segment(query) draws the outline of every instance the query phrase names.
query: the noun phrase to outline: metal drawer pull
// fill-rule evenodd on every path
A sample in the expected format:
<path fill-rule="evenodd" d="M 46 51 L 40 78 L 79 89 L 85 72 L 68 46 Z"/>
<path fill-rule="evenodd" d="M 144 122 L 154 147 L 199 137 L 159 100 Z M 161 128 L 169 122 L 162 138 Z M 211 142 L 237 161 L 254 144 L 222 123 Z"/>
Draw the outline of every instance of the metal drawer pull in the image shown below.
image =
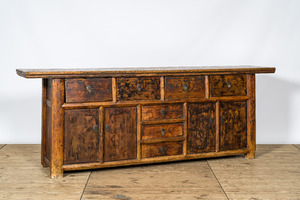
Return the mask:
<path fill-rule="evenodd" d="M 110 125 L 106 125 L 105 128 L 106 132 L 110 132 Z"/>
<path fill-rule="evenodd" d="M 161 130 L 161 135 L 164 136 L 165 136 L 165 129 L 163 127 Z"/>
<path fill-rule="evenodd" d="M 165 153 L 165 148 L 162 146 L 160 149 L 161 154 L 165 154 L 166 152 Z"/>
<path fill-rule="evenodd" d="M 214 118 L 210 118 L 209 120 L 210 124 L 214 124 Z"/>
<path fill-rule="evenodd" d="M 141 89 L 142 91 L 141 84 L 137 84 L 137 89 L 140 93 Z"/>
<path fill-rule="evenodd" d="M 226 84 L 228 88 L 231 88 L 231 84 L 232 83 L 228 82 Z"/>
<path fill-rule="evenodd" d="M 187 84 L 184 84 L 183 86 L 183 90 L 186 91 L 188 90 L 188 88 Z"/>
<path fill-rule="evenodd" d="M 92 93 L 92 88 L 89 84 L 88 86 L 86 86 L 87 91 L 90 93 Z"/>
<path fill-rule="evenodd" d="M 224 120 L 225 121 L 223 117 L 220 117 L 221 124 L 224 124 Z"/>
<path fill-rule="evenodd" d="M 94 125 L 93 128 L 94 132 L 97 133 L 98 131 L 98 125 Z"/>
<path fill-rule="evenodd" d="M 162 108 L 161 113 L 162 117 L 165 117 L 165 110 L 163 109 Z"/>

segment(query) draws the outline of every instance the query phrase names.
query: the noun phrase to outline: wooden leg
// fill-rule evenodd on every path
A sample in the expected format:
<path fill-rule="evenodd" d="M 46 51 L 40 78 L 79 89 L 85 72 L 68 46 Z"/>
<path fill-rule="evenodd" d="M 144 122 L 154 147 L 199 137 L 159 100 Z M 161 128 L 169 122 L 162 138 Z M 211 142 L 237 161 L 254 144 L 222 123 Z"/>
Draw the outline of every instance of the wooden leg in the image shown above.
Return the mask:
<path fill-rule="evenodd" d="M 249 98 L 248 102 L 247 103 L 247 148 L 249 149 L 249 153 L 244 156 L 249 159 L 253 159 L 255 158 L 256 140 L 256 127 L 255 100 L 255 74 L 252 74 L 247 76 L 247 91 Z"/>
<path fill-rule="evenodd" d="M 64 102 L 64 80 L 62 79 L 52 79 L 52 101 L 51 105 L 52 109 L 52 129 L 51 134 L 52 138 L 51 151 L 50 172 L 50 174 L 51 178 L 62 177 L 63 175 L 63 168 L 62 170 L 63 162 L 63 143 L 64 121 L 64 111 L 62 107 L 62 105 Z"/>
<path fill-rule="evenodd" d="M 42 127 L 41 134 L 42 132 L 41 143 L 41 163 L 43 167 L 48 167 L 47 163 L 46 163 L 44 158 L 45 158 L 47 153 L 46 151 L 47 133 L 47 107 L 46 102 L 47 84 L 47 79 L 42 79 Z"/>

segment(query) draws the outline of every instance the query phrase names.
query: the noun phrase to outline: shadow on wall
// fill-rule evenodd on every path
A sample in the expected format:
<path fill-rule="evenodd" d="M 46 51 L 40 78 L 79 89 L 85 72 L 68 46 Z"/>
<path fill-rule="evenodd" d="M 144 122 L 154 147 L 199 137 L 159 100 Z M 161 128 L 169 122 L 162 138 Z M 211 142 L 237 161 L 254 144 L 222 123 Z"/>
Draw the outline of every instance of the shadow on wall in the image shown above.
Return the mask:
<path fill-rule="evenodd" d="M 292 99 L 294 94 L 300 92 L 300 85 L 295 84 L 295 83 L 265 75 L 256 75 L 256 105 L 257 113 L 256 111 L 257 129 L 257 143 L 263 144 L 274 143 L 282 144 L 287 143 L 293 143 L 292 139 L 293 135 L 291 128 L 291 123 L 293 119 L 291 119 L 292 105 Z"/>

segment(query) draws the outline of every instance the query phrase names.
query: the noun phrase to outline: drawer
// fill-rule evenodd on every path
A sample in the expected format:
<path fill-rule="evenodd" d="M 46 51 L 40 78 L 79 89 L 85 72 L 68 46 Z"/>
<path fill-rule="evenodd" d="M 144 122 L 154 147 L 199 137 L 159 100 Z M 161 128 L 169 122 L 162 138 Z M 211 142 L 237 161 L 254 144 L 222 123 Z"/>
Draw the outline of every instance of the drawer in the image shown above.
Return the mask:
<path fill-rule="evenodd" d="M 165 99 L 173 99 L 192 98 L 201 98 L 205 96 L 205 77 L 203 76 L 189 76 L 185 77 L 166 77 L 165 80 Z"/>
<path fill-rule="evenodd" d="M 151 120 L 168 119 L 174 119 L 183 118 L 183 105 L 181 104 L 166 104 L 164 105 L 143 106 L 142 109 L 142 120 L 145 121 Z"/>
<path fill-rule="evenodd" d="M 137 78 L 117 78 L 117 101 L 136 100 L 159 100 L 160 98 L 160 78 L 158 77 L 141 77 Z"/>
<path fill-rule="evenodd" d="M 104 101 L 108 101 L 112 100 L 112 82 L 111 78 L 91 78 L 89 79 L 66 79 L 65 84 L 66 103 L 67 102 L 85 102 Z"/>
<path fill-rule="evenodd" d="M 183 123 L 178 123 L 174 124 L 167 124 L 149 125 L 143 125 L 142 130 L 142 139 L 162 138 L 174 137 L 183 135 Z"/>
<path fill-rule="evenodd" d="M 210 96 L 212 97 L 231 96 L 243 96 L 247 95 L 247 75 L 213 75 L 215 76 L 210 76 Z"/>
<path fill-rule="evenodd" d="M 183 154 L 183 143 L 182 141 L 180 142 L 168 142 L 149 144 L 142 144 L 142 158 L 147 158 L 154 157 L 165 156 L 178 155 Z"/>

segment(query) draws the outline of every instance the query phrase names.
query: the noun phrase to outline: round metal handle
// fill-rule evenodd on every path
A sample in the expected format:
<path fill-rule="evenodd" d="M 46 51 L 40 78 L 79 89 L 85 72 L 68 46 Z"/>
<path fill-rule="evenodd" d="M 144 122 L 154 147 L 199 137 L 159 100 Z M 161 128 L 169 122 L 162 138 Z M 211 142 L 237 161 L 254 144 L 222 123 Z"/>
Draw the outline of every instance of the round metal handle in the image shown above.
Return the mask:
<path fill-rule="evenodd" d="M 188 90 L 188 85 L 186 84 L 183 85 L 183 90 L 186 91 Z"/>
<path fill-rule="evenodd" d="M 162 117 L 165 117 L 165 110 L 163 109 L 162 108 L 161 113 Z"/>
<path fill-rule="evenodd" d="M 97 134 L 98 130 L 98 125 L 94 125 L 93 128 L 94 132 L 96 132 Z"/>
<path fill-rule="evenodd" d="M 161 154 L 165 154 L 166 152 L 165 153 L 165 148 L 162 146 L 160 149 Z"/>
<path fill-rule="evenodd" d="M 226 84 L 228 88 L 231 88 L 231 84 L 232 83 L 228 82 Z"/>
<path fill-rule="evenodd" d="M 225 121 L 223 117 L 220 117 L 221 124 L 224 124 L 224 120 Z"/>
<path fill-rule="evenodd" d="M 90 93 L 92 93 L 92 88 L 89 84 L 88 86 L 86 86 L 87 91 Z"/>
<path fill-rule="evenodd" d="M 141 84 L 137 84 L 137 89 L 140 93 L 141 89 L 142 91 Z"/>
<path fill-rule="evenodd" d="M 165 129 L 163 127 L 161 130 L 161 135 L 164 136 L 165 136 Z"/>
<path fill-rule="evenodd" d="M 211 124 L 214 124 L 214 118 L 210 118 L 209 121 Z"/>

